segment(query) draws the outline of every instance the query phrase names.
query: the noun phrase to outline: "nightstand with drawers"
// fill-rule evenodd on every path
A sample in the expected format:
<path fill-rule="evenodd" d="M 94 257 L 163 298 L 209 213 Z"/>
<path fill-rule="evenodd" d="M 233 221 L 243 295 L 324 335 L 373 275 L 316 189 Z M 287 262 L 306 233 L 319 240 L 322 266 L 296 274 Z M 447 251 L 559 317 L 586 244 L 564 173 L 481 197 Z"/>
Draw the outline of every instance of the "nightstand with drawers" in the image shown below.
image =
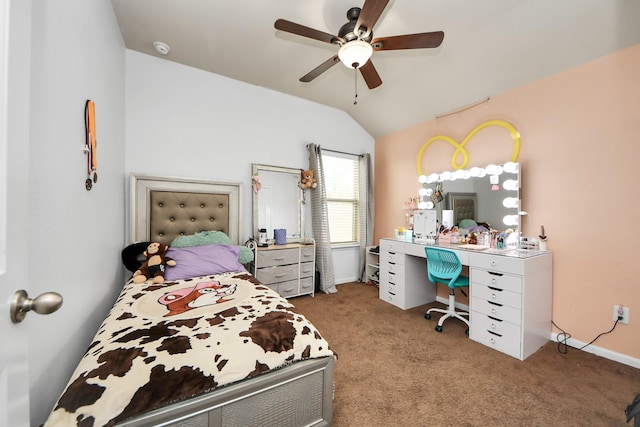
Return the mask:
<path fill-rule="evenodd" d="M 267 247 L 257 247 L 255 253 L 254 274 L 261 283 L 271 288 L 284 297 L 292 297 L 309 294 L 313 296 L 315 288 L 315 243 L 291 243 L 284 245 L 271 245 Z"/>

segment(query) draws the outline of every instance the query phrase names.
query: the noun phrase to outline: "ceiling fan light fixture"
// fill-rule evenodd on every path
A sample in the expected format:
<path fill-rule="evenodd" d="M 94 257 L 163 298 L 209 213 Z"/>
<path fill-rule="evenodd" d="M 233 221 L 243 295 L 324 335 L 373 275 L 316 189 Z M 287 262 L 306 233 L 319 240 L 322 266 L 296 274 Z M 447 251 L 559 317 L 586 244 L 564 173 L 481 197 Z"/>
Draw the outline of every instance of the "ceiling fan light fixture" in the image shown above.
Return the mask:
<path fill-rule="evenodd" d="M 338 53 L 338 56 L 343 64 L 347 67 L 353 69 L 362 67 L 370 58 L 372 56 L 373 50 L 371 44 L 361 40 L 354 40 L 344 44 L 340 49 Z"/>

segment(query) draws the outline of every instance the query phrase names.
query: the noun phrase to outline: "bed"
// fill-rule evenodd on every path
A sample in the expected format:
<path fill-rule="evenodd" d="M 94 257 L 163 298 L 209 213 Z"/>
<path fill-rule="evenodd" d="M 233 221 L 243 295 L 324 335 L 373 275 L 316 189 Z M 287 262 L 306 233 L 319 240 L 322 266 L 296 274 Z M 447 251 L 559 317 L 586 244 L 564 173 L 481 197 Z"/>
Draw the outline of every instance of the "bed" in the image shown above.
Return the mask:
<path fill-rule="evenodd" d="M 167 255 L 177 260 L 176 267 L 167 267 L 165 283 L 155 284 L 149 281 L 137 285 L 129 278 L 74 372 L 44 426 L 242 426 L 275 426 L 330 425 L 332 420 L 333 367 L 336 356 L 317 329 L 285 299 L 258 281 L 240 264 L 241 184 L 133 175 L 131 179 L 131 215 L 130 234 L 132 242 L 158 241 L 166 244 L 203 233 L 223 233 L 232 243 L 188 245 L 171 249 Z"/>

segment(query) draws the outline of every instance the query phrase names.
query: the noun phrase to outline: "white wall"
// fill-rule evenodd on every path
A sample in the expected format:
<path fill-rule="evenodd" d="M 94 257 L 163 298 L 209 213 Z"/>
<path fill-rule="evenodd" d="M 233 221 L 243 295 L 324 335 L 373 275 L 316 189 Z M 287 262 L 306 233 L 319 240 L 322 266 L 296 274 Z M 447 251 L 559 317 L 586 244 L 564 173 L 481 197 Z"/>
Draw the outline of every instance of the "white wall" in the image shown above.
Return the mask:
<path fill-rule="evenodd" d="M 373 154 L 374 140 L 346 112 L 237 81 L 127 49 L 126 58 L 126 173 L 184 177 L 244 183 L 243 196 L 243 222 L 241 236 L 246 241 L 252 234 L 251 164 L 255 163 L 304 169 L 308 167 L 307 143 L 315 143 L 325 148 L 358 154 L 368 152 Z M 357 248 L 334 250 L 334 260 L 337 282 L 357 280 Z"/>
<path fill-rule="evenodd" d="M 46 291 L 56 291 L 63 295 L 64 303 L 59 311 L 46 317 L 31 313 L 23 323 L 29 334 L 31 414 L 31 425 L 40 425 L 49 413 L 122 286 L 120 253 L 124 242 L 124 82 L 125 50 L 121 35 L 109 0 L 60 0 L 56 1 L 34 0 L 32 22 L 31 107 L 29 181 L 22 189 L 29 194 L 30 226 L 28 231 L 30 267 L 23 285 L 32 297 Z M 84 106 L 87 99 L 95 100 L 98 167 L 99 181 L 90 192 L 85 189 L 86 157 L 82 150 L 84 143 Z M 26 141 L 11 141 L 11 145 Z"/>

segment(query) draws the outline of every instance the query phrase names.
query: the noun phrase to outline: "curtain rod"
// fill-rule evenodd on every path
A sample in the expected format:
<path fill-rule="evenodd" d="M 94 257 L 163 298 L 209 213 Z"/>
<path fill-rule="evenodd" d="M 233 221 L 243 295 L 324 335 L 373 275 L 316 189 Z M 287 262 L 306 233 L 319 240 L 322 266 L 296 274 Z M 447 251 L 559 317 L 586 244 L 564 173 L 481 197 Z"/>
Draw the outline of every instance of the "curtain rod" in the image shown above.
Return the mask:
<path fill-rule="evenodd" d="M 336 153 L 353 156 L 360 157 L 364 156 L 362 155 L 364 154 L 357 154 L 346 152 L 336 150 L 328 149 L 320 147 L 320 148 L 322 151 L 326 151 Z M 308 149 L 308 144 L 307 147 Z"/>
<path fill-rule="evenodd" d="M 491 97 L 487 97 L 487 98 L 481 100 L 465 106 L 459 108 L 450 112 L 445 113 L 440 115 L 436 115 L 435 118 L 436 120 L 442 118 L 458 113 L 460 113 L 472 108 L 483 103 L 488 103 Z"/>

